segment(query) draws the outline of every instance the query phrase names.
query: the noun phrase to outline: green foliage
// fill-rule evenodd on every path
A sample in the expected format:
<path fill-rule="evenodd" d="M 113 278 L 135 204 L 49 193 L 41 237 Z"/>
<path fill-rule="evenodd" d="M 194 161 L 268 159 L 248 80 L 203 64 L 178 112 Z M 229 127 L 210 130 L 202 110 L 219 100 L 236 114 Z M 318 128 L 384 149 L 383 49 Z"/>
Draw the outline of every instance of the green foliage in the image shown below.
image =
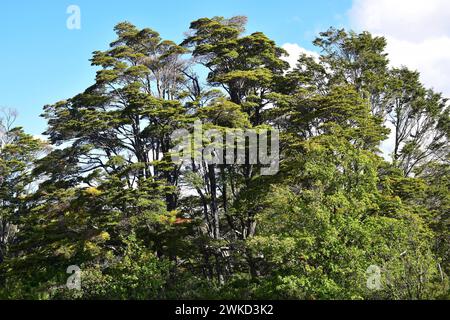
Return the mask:
<path fill-rule="evenodd" d="M 25 199 L 33 186 L 33 177 L 31 173 L 34 161 L 40 154 L 44 152 L 46 146 L 44 142 L 27 134 L 20 128 L 13 126 L 16 115 L 14 111 L 6 109 L 0 109 L 0 265 L 9 253 L 11 244 L 16 240 L 17 230 L 17 211 L 23 208 Z M 0 284 L 3 278 L 0 274 Z"/>
<path fill-rule="evenodd" d="M 13 112 L 0 118 L 0 299 L 419 299 L 448 299 L 450 266 L 448 137 L 449 128 L 447 99 L 421 85 L 419 72 L 389 68 L 385 39 L 363 32 L 359 34 L 331 28 L 313 42 L 322 51 L 319 58 L 302 55 L 292 70 L 282 58 L 287 53 L 261 32 L 245 33 L 246 17 L 196 19 L 181 45 L 162 39 L 156 31 L 123 22 L 114 27 L 117 37 L 106 51 L 95 51 L 90 62 L 98 69 L 94 85 L 74 97 L 45 107 L 43 116 L 49 124 L 46 133 L 52 148 L 12 126 Z M 180 128 L 192 134 L 195 121 L 201 121 L 204 129 L 213 129 L 220 134 L 230 131 L 277 129 L 280 133 L 280 171 L 274 176 L 261 176 L 259 164 L 213 164 L 195 159 L 182 165 L 172 162 L 173 132 Z M 80 267 L 81 290 L 67 288 L 68 266 Z M 389 160 L 381 158 L 381 142 L 391 138 L 395 149 Z M 222 148 L 228 143 L 204 136 L 200 142 Z M 379 287 L 370 287 L 373 268 L 379 270 Z M 207 68 L 205 79 L 195 73 Z M 247 143 L 240 149 L 251 150 Z"/>
<path fill-rule="evenodd" d="M 153 254 L 131 237 L 125 241 L 128 245 L 122 255 L 120 260 L 106 260 L 100 265 L 81 265 L 81 278 L 82 282 L 81 291 L 68 290 L 67 288 L 63 287 L 52 292 L 52 299 L 80 299 L 125 300 L 129 299 L 136 300 L 144 300 L 155 299 L 164 297 L 164 286 L 169 279 L 168 274 L 169 274 L 170 262 L 159 259 Z"/>

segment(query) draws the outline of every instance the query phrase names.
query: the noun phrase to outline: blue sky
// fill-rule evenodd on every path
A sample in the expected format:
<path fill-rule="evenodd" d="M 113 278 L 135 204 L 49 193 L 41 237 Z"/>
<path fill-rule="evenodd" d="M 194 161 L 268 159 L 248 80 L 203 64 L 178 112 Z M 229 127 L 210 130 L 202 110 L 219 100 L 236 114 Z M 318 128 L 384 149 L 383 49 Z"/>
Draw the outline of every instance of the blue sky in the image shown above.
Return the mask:
<path fill-rule="evenodd" d="M 108 45 L 114 38 L 113 27 L 118 22 L 127 20 L 141 27 L 149 27 L 155 29 L 165 38 L 180 42 L 191 21 L 201 17 L 244 15 L 249 17 L 248 31 L 262 31 L 281 45 L 285 43 L 295 43 L 307 49 L 312 50 L 311 42 L 317 32 L 326 29 L 330 26 L 347 26 L 347 11 L 351 8 L 352 0 L 317 0 L 313 1 L 301 0 L 224 0 L 220 1 L 206 0 L 168 0 L 164 1 L 144 0 L 97 0 L 93 1 L 81 0 L 35 0 L 1 0 L 0 5 L 0 37 L 2 42 L 0 52 L 0 107 L 11 107 L 17 109 L 19 113 L 17 124 L 24 127 L 27 132 L 37 135 L 43 132 L 46 126 L 45 120 L 39 117 L 43 106 L 71 97 L 83 90 L 93 83 L 95 71 L 88 61 L 93 51 L 106 49 Z M 74 4 L 81 8 L 81 30 L 68 30 L 65 22 L 69 16 L 66 12 L 68 6 Z"/>

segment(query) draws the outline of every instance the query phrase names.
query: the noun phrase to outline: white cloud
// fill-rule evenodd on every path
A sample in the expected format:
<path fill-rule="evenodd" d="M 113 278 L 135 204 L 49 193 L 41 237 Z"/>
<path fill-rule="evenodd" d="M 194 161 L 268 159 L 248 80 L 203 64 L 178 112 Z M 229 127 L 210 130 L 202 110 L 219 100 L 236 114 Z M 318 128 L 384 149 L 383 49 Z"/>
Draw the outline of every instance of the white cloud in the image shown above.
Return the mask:
<path fill-rule="evenodd" d="M 450 0 L 354 0 L 353 5 L 349 13 L 351 27 L 357 30 L 367 30 L 375 34 L 385 36 L 388 41 L 387 51 L 392 65 L 397 66 L 403 65 L 421 72 L 423 81 L 425 85 L 450 96 Z"/>
<path fill-rule="evenodd" d="M 319 57 L 318 53 L 311 51 L 299 46 L 298 44 L 292 43 L 287 43 L 282 46 L 283 50 L 284 49 L 288 52 L 289 56 L 282 58 L 290 64 L 291 68 L 294 68 L 297 64 L 298 58 L 299 58 L 301 54 L 306 54 L 314 57 L 317 58 Z"/>
<path fill-rule="evenodd" d="M 32 136 L 34 137 L 32 138 L 40 140 L 44 142 L 48 142 L 48 136 L 47 136 L 40 134 L 36 134 Z"/>

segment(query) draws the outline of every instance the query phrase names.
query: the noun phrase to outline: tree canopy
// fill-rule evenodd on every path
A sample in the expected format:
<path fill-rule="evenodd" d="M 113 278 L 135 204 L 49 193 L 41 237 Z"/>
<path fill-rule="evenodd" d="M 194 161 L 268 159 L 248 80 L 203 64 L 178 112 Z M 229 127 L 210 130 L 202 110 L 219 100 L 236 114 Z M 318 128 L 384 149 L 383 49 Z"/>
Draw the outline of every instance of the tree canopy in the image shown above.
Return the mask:
<path fill-rule="evenodd" d="M 107 50 L 94 52 L 90 63 L 98 69 L 94 84 L 74 97 L 45 106 L 42 116 L 48 123 L 46 143 L 13 126 L 15 114 L 6 110 L 0 118 L 0 299 L 408 299 L 449 299 L 450 246 L 449 223 L 449 110 L 446 98 L 421 84 L 419 71 L 390 67 L 384 37 L 331 28 L 320 34 L 314 43 L 321 55 L 317 58 L 303 54 L 292 69 L 285 60 L 288 53 L 262 32 L 247 33 L 245 16 L 203 18 L 193 22 L 182 43 L 162 39 L 158 32 L 148 28 L 140 29 L 127 21 L 115 26 L 116 38 Z M 247 157 L 242 163 L 216 162 L 195 155 L 184 164 L 173 160 L 179 142 L 172 134 L 178 130 L 187 134 L 181 137 L 190 145 L 214 143 L 213 156 L 222 148 L 224 158 L 236 160 L 226 147 L 236 147 Z M 263 159 L 252 147 L 250 134 L 242 143 L 221 138 L 223 133 L 253 132 L 259 142 L 264 131 L 273 139 L 265 147 L 279 146 L 279 170 L 271 175 L 264 174 L 262 163 L 254 163 L 247 158 Z M 81 269 L 79 290 L 66 285 L 70 265 Z M 198 122 L 212 134 L 195 139 Z M 390 156 L 380 146 L 388 139 L 394 146 Z M 369 282 L 375 274 L 377 286 Z"/>

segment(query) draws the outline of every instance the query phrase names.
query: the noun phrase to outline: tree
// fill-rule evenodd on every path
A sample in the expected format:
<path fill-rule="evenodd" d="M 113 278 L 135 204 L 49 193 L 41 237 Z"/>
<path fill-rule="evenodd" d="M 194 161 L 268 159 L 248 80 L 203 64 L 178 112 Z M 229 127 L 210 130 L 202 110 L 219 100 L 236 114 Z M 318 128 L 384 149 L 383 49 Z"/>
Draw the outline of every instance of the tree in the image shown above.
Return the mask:
<path fill-rule="evenodd" d="M 38 156 L 44 152 L 45 143 L 27 134 L 20 128 L 14 126 L 14 124 L 17 114 L 13 109 L 0 109 L 0 199 L 1 203 L 0 214 L 0 265 L 8 253 L 9 247 L 15 240 L 17 229 L 16 221 L 18 217 L 18 212 L 23 205 L 22 199 L 28 195 L 31 190 L 33 180 L 30 174 L 33 162 Z"/>
<path fill-rule="evenodd" d="M 436 160 L 445 161 L 448 151 L 448 113 L 447 100 L 439 94 L 425 88 L 419 80 L 419 73 L 411 71 L 405 67 L 392 69 L 388 67 L 388 57 L 385 51 L 387 41 L 382 37 L 375 37 L 367 32 L 357 33 L 331 28 L 321 34 L 313 43 L 323 51 L 318 61 L 311 57 L 304 55 L 300 57 L 297 67 L 290 74 L 285 91 L 289 95 L 296 90 L 316 91 L 323 96 L 336 86 L 350 85 L 366 100 L 376 120 L 392 129 L 394 150 L 392 157 L 396 165 L 402 168 L 406 175 L 413 174 L 415 168 L 420 167 L 427 162 Z"/>
<path fill-rule="evenodd" d="M 121 23 L 115 28 L 118 38 L 107 52 L 95 52 L 91 63 L 102 68 L 97 74 L 96 83 L 84 92 L 69 100 L 46 106 L 44 116 L 50 122 L 46 133 L 53 144 L 62 146 L 38 161 L 33 178 L 42 181 L 37 192 L 30 196 L 20 222 L 19 240 L 8 263 L 15 271 L 11 272 L 10 283 L 15 279 L 26 283 L 29 294 L 41 294 L 64 279 L 67 266 L 74 265 L 92 267 L 114 258 L 122 258 L 130 245 L 124 240 L 136 235 L 136 245 L 144 246 L 162 259 L 175 257 L 165 243 L 177 214 L 176 207 L 176 189 L 178 168 L 166 160 L 171 146 L 170 135 L 173 129 L 184 124 L 189 117 L 179 101 L 174 100 L 181 91 L 180 87 L 183 81 L 180 56 L 184 53 L 184 49 L 169 41 L 162 41 L 156 32 L 149 29 L 139 30 L 129 23 Z"/>
<path fill-rule="evenodd" d="M 408 204 L 388 197 L 379 191 L 378 170 L 382 160 L 369 151 L 355 148 L 338 129 L 335 133 L 322 135 L 303 142 L 295 158 L 290 161 L 286 179 L 275 185 L 265 198 L 263 210 L 258 214 L 259 232 L 248 244 L 257 256 L 260 270 L 260 285 L 255 288 L 249 285 L 250 297 L 278 299 L 426 299 L 438 296 L 446 291 L 446 282 L 442 280 L 436 257 L 432 251 L 432 233 L 423 218 L 413 212 Z M 371 265 L 381 270 L 380 291 L 370 291 L 366 285 L 369 275 L 365 274 Z"/>
<path fill-rule="evenodd" d="M 288 68 L 288 63 L 280 58 L 288 54 L 260 31 L 247 36 L 241 36 L 245 29 L 246 18 L 238 16 L 230 19 L 220 17 L 200 19 L 191 23 L 191 33 L 181 44 L 193 48 L 193 54 L 209 71 L 207 81 L 214 86 L 219 86 L 225 90 L 229 96 L 231 102 L 242 106 L 243 111 L 248 113 L 253 126 L 258 126 L 266 120 L 263 114 L 267 110 L 267 106 L 272 102 L 270 98 L 271 88 L 276 81 Z"/>
<path fill-rule="evenodd" d="M 426 90 L 420 82 L 418 72 L 412 72 L 405 68 L 400 69 L 395 69 L 391 70 L 392 86 L 391 92 L 392 96 L 390 104 L 388 108 L 388 120 L 393 128 L 395 137 L 394 143 L 393 160 L 396 165 L 403 169 L 405 175 L 411 175 L 415 169 L 428 162 L 436 160 L 444 160 L 449 151 L 447 142 L 448 132 L 448 109 L 446 105 L 447 100 L 443 99 L 441 95 L 436 93 L 431 90 Z"/>
<path fill-rule="evenodd" d="M 306 85 L 311 85 L 319 90 L 323 91 L 334 86 L 343 84 L 352 85 L 359 94 L 368 101 L 373 114 L 379 117 L 383 117 L 386 112 L 386 104 L 385 100 L 388 69 L 388 62 L 387 53 L 385 53 L 386 44 L 386 39 L 382 37 L 375 37 L 368 32 L 363 32 L 359 34 L 341 29 L 330 28 L 329 30 L 320 33 L 313 43 L 321 50 L 322 54 L 318 62 L 305 55 L 300 57 L 297 72 Z"/>
<path fill-rule="evenodd" d="M 289 65 L 281 58 L 287 53 L 261 32 L 256 32 L 244 37 L 246 18 L 237 16 L 229 19 L 219 17 L 199 19 L 191 23 L 190 32 L 182 45 L 192 49 L 193 57 L 209 71 L 207 81 L 213 87 L 220 87 L 226 95 L 226 99 L 216 100 L 205 108 L 198 108 L 199 117 L 218 130 L 252 128 L 256 130 L 261 126 L 271 124 L 269 111 L 274 100 L 272 96 L 275 92 L 275 85 L 282 77 Z M 236 242 L 241 242 L 255 234 L 256 228 L 255 213 L 235 210 L 232 205 L 245 195 L 247 189 L 258 178 L 254 165 L 248 163 L 243 166 L 223 165 L 219 167 L 215 165 L 204 166 L 200 163 L 193 163 L 195 174 L 202 173 L 209 195 L 197 189 L 204 208 L 210 207 L 212 219 L 206 219 L 210 230 L 214 230 L 213 235 L 217 249 L 213 254 L 229 261 L 230 248 L 239 246 Z M 228 271 L 235 268 L 247 268 L 254 274 L 254 268 L 251 255 L 248 253 L 247 261 L 242 264 L 242 260 L 226 263 Z M 227 122 L 216 117 L 218 110 L 227 110 Z M 219 281 L 223 283 L 223 275 L 218 274 Z"/>

